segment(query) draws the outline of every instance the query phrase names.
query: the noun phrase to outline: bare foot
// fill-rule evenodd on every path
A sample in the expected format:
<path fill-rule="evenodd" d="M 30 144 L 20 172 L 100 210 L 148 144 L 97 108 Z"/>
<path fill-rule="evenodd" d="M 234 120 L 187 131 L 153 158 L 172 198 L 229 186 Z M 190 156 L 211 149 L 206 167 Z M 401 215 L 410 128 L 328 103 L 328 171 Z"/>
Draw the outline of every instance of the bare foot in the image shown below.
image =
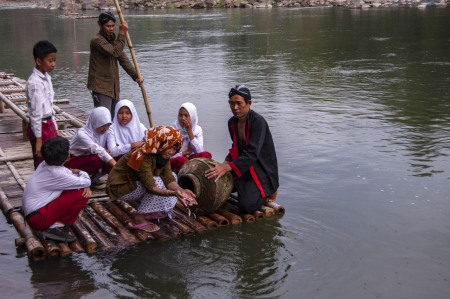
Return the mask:
<path fill-rule="evenodd" d="M 278 193 L 278 189 L 277 188 L 276 192 L 273 193 L 273 194 L 269 196 L 266 202 L 275 202 L 277 198 Z"/>

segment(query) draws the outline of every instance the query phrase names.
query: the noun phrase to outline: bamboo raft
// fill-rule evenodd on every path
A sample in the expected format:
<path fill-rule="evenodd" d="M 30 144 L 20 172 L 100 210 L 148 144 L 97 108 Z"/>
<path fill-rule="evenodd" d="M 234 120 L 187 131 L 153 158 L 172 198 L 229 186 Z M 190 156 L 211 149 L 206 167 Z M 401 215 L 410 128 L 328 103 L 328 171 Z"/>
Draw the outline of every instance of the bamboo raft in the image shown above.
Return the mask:
<path fill-rule="evenodd" d="M 26 134 L 26 129 L 29 121 L 25 114 L 27 109 L 24 88 L 25 81 L 8 74 L 0 73 L 0 205 L 8 222 L 13 224 L 20 237 L 15 240 L 16 246 L 25 246 L 31 260 L 54 259 L 68 256 L 74 253 L 86 253 L 91 254 L 102 250 L 106 251 L 152 241 L 165 241 L 185 235 L 199 234 L 222 227 L 240 224 L 244 222 L 251 223 L 277 214 L 282 215 L 285 211 L 283 207 L 275 203 L 269 203 L 253 214 L 241 214 L 236 205 L 236 199 L 234 195 L 214 213 L 196 217 L 189 216 L 185 207 L 179 201 L 174 209 L 174 219 L 163 219 L 157 224 L 161 229 L 150 233 L 142 230 L 130 229 L 135 223 L 134 218 L 137 214 L 138 201 L 127 202 L 118 200 L 111 200 L 104 191 L 94 191 L 88 203 L 80 213 L 70 232 L 78 239 L 70 244 L 41 239 L 28 224 L 22 212 L 22 195 L 27 181 L 34 171 L 31 147 Z M 70 105 L 68 100 L 55 101 L 56 120 L 62 136 L 68 139 L 72 138 L 78 128 L 82 126 L 88 117 L 84 112 Z"/>

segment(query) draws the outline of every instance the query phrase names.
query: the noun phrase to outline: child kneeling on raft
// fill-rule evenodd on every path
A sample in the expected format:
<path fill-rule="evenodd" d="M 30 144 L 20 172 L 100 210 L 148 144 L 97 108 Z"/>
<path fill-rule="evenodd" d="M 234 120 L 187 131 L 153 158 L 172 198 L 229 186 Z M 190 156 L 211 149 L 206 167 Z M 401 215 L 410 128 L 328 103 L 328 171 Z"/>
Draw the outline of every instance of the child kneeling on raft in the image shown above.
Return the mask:
<path fill-rule="evenodd" d="M 64 162 L 69 158 L 69 141 L 62 137 L 58 136 L 47 140 L 43 145 L 41 151 L 44 160 L 38 167 L 28 181 L 23 194 L 23 212 L 30 226 L 41 234 L 44 238 L 62 242 L 73 242 L 77 238 L 69 233 L 68 228 L 73 225 L 79 213 L 87 202 L 91 194 L 90 186 L 91 181 L 87 173 L 78 169 L 69 169 L 63 166 Z"/>

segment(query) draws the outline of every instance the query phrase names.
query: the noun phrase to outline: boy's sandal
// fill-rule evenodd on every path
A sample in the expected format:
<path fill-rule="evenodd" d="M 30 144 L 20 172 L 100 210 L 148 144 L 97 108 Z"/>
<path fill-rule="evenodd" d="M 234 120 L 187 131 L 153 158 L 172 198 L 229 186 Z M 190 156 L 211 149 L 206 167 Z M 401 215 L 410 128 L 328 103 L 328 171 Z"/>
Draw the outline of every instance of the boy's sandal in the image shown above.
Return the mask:
<path fill-rule="evenodd" d="M 130 229 L 141 230 L 149 233 L 154 232 L 160 230 L 160 227 L 157 225 L 153 223 L 149 222 L 144 222 L 146 223 L 137 224 L 133 226 L 129 226 L 128 228 Z"/>

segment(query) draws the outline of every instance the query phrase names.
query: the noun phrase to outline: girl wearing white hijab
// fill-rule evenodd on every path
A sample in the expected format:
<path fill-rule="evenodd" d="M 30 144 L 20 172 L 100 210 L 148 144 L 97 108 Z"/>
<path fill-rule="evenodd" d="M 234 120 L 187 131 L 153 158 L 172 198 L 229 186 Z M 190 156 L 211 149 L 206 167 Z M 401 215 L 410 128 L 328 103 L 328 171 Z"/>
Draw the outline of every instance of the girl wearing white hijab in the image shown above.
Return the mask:
<path fill-rule="evenodd" d="M 86 125 L 79 129 L 70 142 L 70 159 L 64 164 L 68 168 L 80 169 L 86 172 L 92 177 L 97 174 L 100 168 L 107 169 L 106 164 L 111 168 L 115 165 L 115 161 L 111 156 L 109 152 L 105 149 L 107 137 L 105 134 L 111 125 L 111 115 L 108 109 L 104 107 L 96 107 L 91 113 L 87 121 Z"/>
<path fill-rule="evenodd" d="M 198 124 L 197 110 L 194 104 L 187 102 L 182 104 L 179 110 L 177 119 L 173 125 L 182 135 L 183 145 L 181 151 L 172 157 L 170 161 L 172 168 L 176 174 L 178 171 L 185 162 L 191 159 L 200 157 L 213 158 L 209 152 L 204 151 L 203 144 L 203 135 L 202 128 Z"/>
<path fill-rule="evenodd" d="M 143 145 L 143 140 L 145 137 L 145 133 L 146 128 L 140 121 L 134 105 L 130 100 L 120 100 L 115 107 L 115 116 L 112 124 L 107 133 L 107 145 L 109 150 L 116 161 L 123 155 L 131 150 L 131 148 L 137 148 Z"/>

